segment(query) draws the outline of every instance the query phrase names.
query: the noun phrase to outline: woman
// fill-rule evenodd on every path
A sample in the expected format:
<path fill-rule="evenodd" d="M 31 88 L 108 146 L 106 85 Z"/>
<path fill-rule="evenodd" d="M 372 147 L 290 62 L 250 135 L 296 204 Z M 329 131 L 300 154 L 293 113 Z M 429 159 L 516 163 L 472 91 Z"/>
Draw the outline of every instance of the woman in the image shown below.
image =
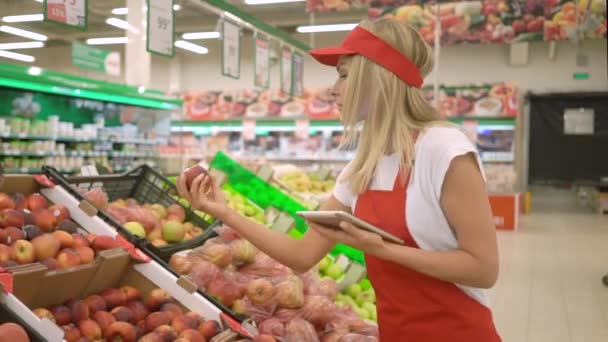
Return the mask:
<path fill-rule="evenodd" d="M 251 222 L 226 206 L 222 193 L 208 176 L 199 176 L 188 191 L 183 176 L 179 182 L 180 192 L 198 209 L 208 212 L 232 227 L 268 255 L 297 271 L 306 272 L 322 259 L 336 243 L 344 243 L 365 252 L 369 277 L 376 291 L 380 341 L 501 341 L 494 326 L 485 289 L 492 287 L 497 279 L 498 265 L 496 237 L 480 162 L 474 146 L 460 129 L 440 119 L 436 110 L 426 102 L 420 89 L 423 79 L 432 69 L 431 51 L 415 30 L 392 20 L 380 20 L 374 23 L 364 22 L 350 33 L 341 46 L 310 51 L 311 55 L 323 64 L 336 66 L 339 77 L 333 89 L 346 131 L 345 139 L 347 143 L 359 142 L 355 157 L 342 172 L 332 195 L 321 209 L 346 211 L 405 240 L 405 246 L 385 242 L 376 235 L 363 231 L 343 222 L 339 231 L 311 223 L 311 228 L 300 241 Z"/>

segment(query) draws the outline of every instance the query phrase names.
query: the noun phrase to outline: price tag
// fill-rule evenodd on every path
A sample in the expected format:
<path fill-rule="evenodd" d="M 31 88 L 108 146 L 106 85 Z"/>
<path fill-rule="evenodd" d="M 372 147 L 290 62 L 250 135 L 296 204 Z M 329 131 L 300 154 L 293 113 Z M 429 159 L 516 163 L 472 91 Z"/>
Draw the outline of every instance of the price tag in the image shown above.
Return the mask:
<path fill-rule="evenodd" d="M 255 132 L 256 124 L 255 120 L 244 120 L 243 123 L 243 131 L 242 135 L 244 140 L 246 141 L 250 141 L 255 139 L 256 134 Z"/>
<path fill-rule="evenodd" d="M 173 7 L 173 0 L 148 0 L 147 34 L 147 51 L 165 56 L 174 57 L 174 25 L 175 21 Z"/>
<path fill-rule="evenodd" d="M 87 29 L 87 0 L 45 0 L 45 9 L 44 13 L 45 21 L 55 22 L 81 29 Z"/>
<path fill-rule="evenodd" d="M 310 123 L 308 119 L 298 119 L 300 120 L 296 120 L 295 136 L 299 139 L 308 139 L 310 130 L 309 132 Z"/>
<path fill-rule="evenodd" d="M 222 54 L 222 74 L 231 78 L 240 79 L 240 37 L 241 31 L 239 26 L 229 21 L 223 21 L 222 26 L 222 41 L 223 45 Z"/>

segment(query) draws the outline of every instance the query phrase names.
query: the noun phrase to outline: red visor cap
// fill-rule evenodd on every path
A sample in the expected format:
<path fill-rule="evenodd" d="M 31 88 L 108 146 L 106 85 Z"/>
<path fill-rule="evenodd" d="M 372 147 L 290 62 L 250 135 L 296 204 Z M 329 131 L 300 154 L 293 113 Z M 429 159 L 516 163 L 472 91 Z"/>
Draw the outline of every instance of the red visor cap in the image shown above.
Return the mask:
<path fill-rule="evenodd" d="M 393 73 L 405 83 L 411 86 L 418 88 L 422 87 L 423 81 L 419 69 L 408 57 L 403 55 L 399 51 L 383 40 L 360 26 L 358 26 L 351 31 L 340 46 L 329 47 L 310 50 L 309 54 L 322 64 L 330 66 L 336 66 L 342 56 L 357 55 L 363 56 L 382 66 Z"/>

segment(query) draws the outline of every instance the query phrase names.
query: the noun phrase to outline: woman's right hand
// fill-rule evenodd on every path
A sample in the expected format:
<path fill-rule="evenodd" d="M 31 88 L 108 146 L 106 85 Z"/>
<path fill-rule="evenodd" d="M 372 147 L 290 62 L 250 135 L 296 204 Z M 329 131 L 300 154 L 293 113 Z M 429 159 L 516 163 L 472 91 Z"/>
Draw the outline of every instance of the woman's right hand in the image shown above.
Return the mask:
<path fill-rule="evenodd" d="M 211 176 L 207 174 L 202 174 L 196 177 L 192 182 L 190 188 L 188 188 L 185 175 L 181 174 L 177 181 L 177 186 L 180 196 L 188 200 L 193 208 L 196 210 L 200 210 L 216 218 L 221 220 L 229 210 L 224 197 L 224 194 Z"/>

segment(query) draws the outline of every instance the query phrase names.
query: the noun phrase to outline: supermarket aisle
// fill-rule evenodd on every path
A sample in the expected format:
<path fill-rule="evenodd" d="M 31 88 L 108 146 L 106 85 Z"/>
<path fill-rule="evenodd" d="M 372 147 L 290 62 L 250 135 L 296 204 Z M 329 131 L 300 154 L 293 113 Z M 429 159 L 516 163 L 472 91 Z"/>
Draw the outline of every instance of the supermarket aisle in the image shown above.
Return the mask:
<path fill-rule="evenodd" d="M 492 293 L 496 324 L 505 342 L 593 342 L 608 341 L 608 289 L 602 286 L 601 277 L 608 272 L 608 216 L 601 217 L 593 214 L 559 210 L 553 211 L 543 208 L 522 220 L 521 230 L 515 233 L 500 232 L 498 236 L 501 256 L 501 271 L 499 281 Z"/>

